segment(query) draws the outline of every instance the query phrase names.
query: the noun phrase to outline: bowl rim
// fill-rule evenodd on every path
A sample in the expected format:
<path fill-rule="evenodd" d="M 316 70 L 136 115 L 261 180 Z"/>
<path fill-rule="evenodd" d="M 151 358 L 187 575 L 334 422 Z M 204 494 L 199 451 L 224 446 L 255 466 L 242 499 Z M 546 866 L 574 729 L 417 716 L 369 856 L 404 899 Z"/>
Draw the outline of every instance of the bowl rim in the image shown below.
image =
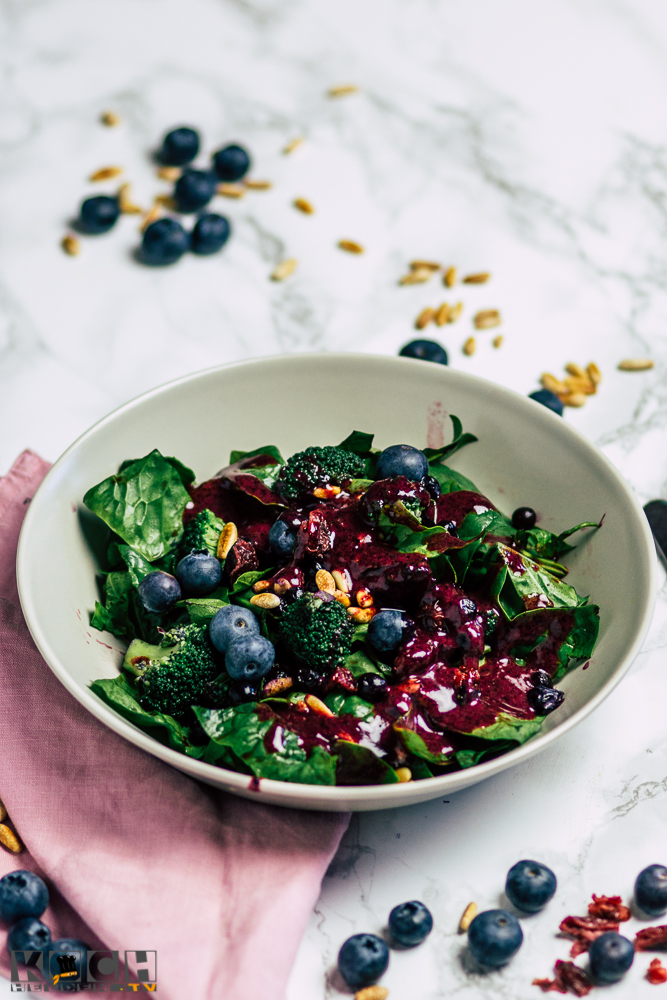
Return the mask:
<path fill-rule="evenodd" d="M 228 790 L 244 795 L 256 786 L 251 776 L 199 761 L 162 744 L 131 724 L 95 695 L 75 682 L 51 646 L 32 595 L 29 568 L 31 553 L 30 539 L 33 525 L 40 515 L 40 493 L 45 496 L 51 478 L 55 477 L 60 467 L 81 444 L 119 416 L 179 386 L 216 373 L 261 364 L 286 365 L 330 359 L 374 362 L 389 367 L 414 367 L 415 371 L 423 370 L 424 361 L 397 356 L 347 352 L 302 352 L 294 355 L 280 354 L 230 362 L 195 371 L 157 386 L 121 404 L 82 433 L 56 460 L 33 496 L 20 532 L 16 564 L 19 598 L 28 629 L 40 653 L 53 673 L 81 705 L 110 729 L 137 746 L 194 778 L 221 787 L 221 781 L 211 779 L 222 774 Z M 610 460 L 578 430 L 537 402 L 511 389 L 476 375 L 442 366 L 444 379 L 452 379 L 470 387 L 512 396 L 535 415 L 537 406 L 548 421 L 557 421 L 564 436 L 588 451 L 592 459 L 610 475 L 634 510 L 645 545 L 645 592 L 642 611 L 635 622 L 635 635 L 628 651 L 612 675 L 589 701 L 548 733 L 539 733 L 522 745 L 490 761 L 475 766 L 475 783 L 521 763 L 545 749 L 589 716 L 608 696 L 623 678 L 636 658 L 652 620 L 657 594 L 657 560 L 653 536 L 642 508 L 633 490 Z M 369 799 L 382 799 L 378 809 L 408 805 L 458 790 L 463 772 L 457 771 L 418 782 L 355 786 L 312 785 L 261 778 L 261 789 L 274 804 L 302 808 L 333 808 L 338 801 L 341 809 L 369 808 Z M 409 794 L 416 784 L 430 793 L 417 798 Z"/>

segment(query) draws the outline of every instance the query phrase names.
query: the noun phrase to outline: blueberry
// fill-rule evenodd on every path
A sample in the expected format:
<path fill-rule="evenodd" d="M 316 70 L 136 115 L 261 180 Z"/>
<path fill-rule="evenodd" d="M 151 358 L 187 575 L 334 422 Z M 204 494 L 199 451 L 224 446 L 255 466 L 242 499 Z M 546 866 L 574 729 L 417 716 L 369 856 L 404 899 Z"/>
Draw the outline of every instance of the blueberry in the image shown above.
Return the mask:
<path fill-rule="evenodd" d="M 170 218 L 162 218 L 150 224 L 143 233 L 141 253 L 144 262 L 151 265 L 162 266 L 172 264 L 179 260 L 189 248 L 189 236 L 179 222 Z"/>
<path fill-rule="evenodd" d="M 379 702 L 385 699 L 387 694 L 387 681 L 381 675 L 369 672 L 357 678 L 357 692 L 360 697 L 373 703 Z"/>
<path fill-rule="evenodd" d="M 592 942 L 589 948 L 589 955 L 590 969 L 592 977 L 597 984 L 608 985 L 613 984 L 621 980 L 633 963 L 634 957 L 634 948 L 632 942 L 625 937 L 615 932 L 608 932 L 601 935 Z"/>
<path fill-rule="evenodd" d="M 564 406 L 558 396 L 546 389 L 541 389 L 529 394 L 529 397 L 544 406 L 551 410 L 559 416 L 563 415 Z"/>
<path fill-rule="evenodd" d="M 174 196 L 178 210 L 183 213 L 189 213 L 197 211 L 207 205 L 215 193 L 217 181 L 214 174 L 209 171 L 186 169 L 176 183 L 174 190 Z"/>
<path fill-rule="evenodd" d="M 118 198 L 105 195 L 101 195 L 85 199 L 81 204 L 78 225 L 81 230 L 88 234 L 100 234 L 108 232 L 115 224 L 120 214 Z"/>
<path fill-rule="evenodd" d="M 222 569 L 220 561 L 204 549 L 203 551 L 194 551 L 180 560 L 176 568 L 176 576 L 181 586 L 182 592 L 188 596 L 199 597 L 209 594 L 219 585 L 222 575 Z"/>
<path fill-rule="evenodd" d="M 547 671 L 541 669 L 534 672 L 531 676 L 531 681 L 535 687 L 551 687 L 552 681 L 550 676 Z"/>
<path fill-rule="evenodd" d="M 7 951 L 21 951 L 25 952 L 42 951 L 51 944 L 51 936 L 49 928 L 39 920 L 32 917 L 25 917 L 12 924 L 7 937 Z"/>
<path fill-rule="evenodd" d="M 312 668 L 306 667 L 302 667 L 297 670 L 295 678 L 295 686 L 299 689 L 308 692 L 316 692 L 322 690 L 327 680 L 326 675 L 319 672 Z"/>
<path fill-rule="evenodd" d="M 200 146 L 199 134 L 194 129 L 187 127 L 179 127 L 169 132 L 165 135 L 159 157 L 163 164 L 171 166 L 182 166 L 189 163 L 197 156 Z"/>
<path fill-rule="evenodd" d="M 536 512 L 531 508 L 526 506 L 515 509 L 511 519 L 513 527 L 519 530 L 530 529 L 534 527 L 536 523 Z"/>
<path fill-rule="evenodd" d="M 90 949 L 88 945 L 74 938 L 63 938 L 52 942 L 44 952 L 44 970 L 46 977 L 60 974 L 60 967 L 57 960 L 58 956 L 71 955 L 75 960 L 76 977 L 69 977 L 56 986 L 57 989 L 69 982 L 75 982 L 82 979 L 82 975 L 87 967 L 87 953 Z"/>
<path fill-rule="evenodd" d="M 341 975 L 349 987 L 356 990 L 375 983 L 385 972 L 389 963 L 389 951 L 385 942 L 375 935 L 367 933 L 354 934 L 343 943 L 338 955 L 338 967 Z"/>
<path fill-rule="evenodd" d="M 246 635 L 259 635 L 259 626 L 258 621 L 253 612 L 248 609 L 232 605 L 227 605 L 216 612 L 209 625 L 209 635 L 213 646 L 220 652 L 226 652 L 229 645 L 232 641 Z"/>
<path fill-rule="evenodd" d="M 228 691 L 229 700 L 234 706 L 249 702 L 257 701 L 259 689 L 258 685 L 250 682 L 237 681 L 229 686 Z"/>
<path fill-rule="evenodd" d="M 208 213 L 200 216 L 192 231 L 191 238 L 191 252 L 201 255 L 209 255 L 218 252 L 227 241 L 230 234 L 230 225 L 228 220 L 224 217 L 214 213 Z"/>
<path fill-rule="evenodd" d="M 433 917 L 425 905 L 418 901 L 411 901 L 399 905 L 391 910 L 388 922 L 391 934 L 396 943 L 406 947 L 412 947 L 418 945 L 431 933 L 433 926 Z"/>
<path fill-rule="evenodd" d="M 248 682 L 256 681 L 265 676 L 273 667 L 275 660 L 275 649 L 269 640 L 260 635 L 249 634 L 235 639 L 228 645 L 225 656 L 225 663 L 227 671 L 232 679 Z"/>
<path fill-rule="evenodd" d="M 411 446 L 405 445 L 394 445 L 384 450 L 380 455 L 377 463 L 376 472 L 377 479 L 395 478 L 401 476 L 413 481 L 420 482 L 428 473 L 428 460 L 423 452 Z"/>
<path fill-rule="evenodd" d="M 27 870 L 17 870 L 5 875 L 0 881 L 0 918 L 12 922 L 23 917 L 40 917 L 48 906 L 49 896 L 47 886 L 39 876 Z"/>
<path fill-rule="evenodd" d="M 221 181 L 228 182 L 238 181 L 247 174 L 251 164 L 250 157 L 246 150 L 234 143 L 214 153 L 213 158 L 214 170 Z"/>
<path fill-rule="evenodd" d="M 563 691 L 547 686 L 537 686 L 527 692 L 527 698 L 529 703 L 535 712 L 539 715 L 546 715 L 553 711 L 561 705 L 565 696 Z"/>
<path fill-rule="evenodd" d="M 296 541 L 296 532 L 281 520 L 277 520 L 271 527 L 268 537 L 269 544 L 272 551 L 279 558 L 285 560 L 289 559 L 294 549 Z"/>
<path fill-rule="evenodd" d="M 141 602 L 147 611 L 158 614 L 168 611 L 181 597 L 181 589 L 178 581 L 175 576 L 160 570 L 156 570 L 146 575 L 137 587 Z"/>
<path fill-rule="evenodd" d="M 382 653 L 393 652 L 402 641 L 404 629 L 406 624 L 400 610 L 388 609 L 381 611 L 374 616 L 368 626 L 367 637 L 369 643 L 375 651 Z"/>
<path fill-rule="evenodd" d="M 557 886 L 557 880 L 553 871 L 546 866 L 538 862 L 530 860 L 522 860 L 517 863 L 509 870 L 506 881 L 505 892 L 511 903 L 519 909 L 529 913 L 535 913 L 542 909 L 554 896 Z"/>
<path fill-rule="evenodd" d="M 421 482 L 421 486 L 428 492 L 432 499 L 437 500 L 441 494 L 441 487 L 439 482 L 434 476 L 426 475 Z"/>
<path fill-rule="evenodd" d="M 667 911 L 667 867 L 657 864 L 652 864 L 641 871 L 636 880 L 634 890 L 636 903 L 647 916 L 654 917 L 660 916 Z"/>
<path fill-rule="evenodd" d="M 509 962 L 520 949 L 523 939 L 523 933 L 517 920 L 509 911 L 499 909 L 480 912 L 473 920 L 468 930 L 468 942 L 470 950 L 474 957 L 481 965 L 491 968 L 500 968 Z"/>
<path fill-rule="evenodd" d="M 404 346 L 399 352 L 399 356 L 419 359 L 444 365 L 448 365 L 448 356 L 444 348 L 436 342 L 424 339 L 417 339 Z"/>

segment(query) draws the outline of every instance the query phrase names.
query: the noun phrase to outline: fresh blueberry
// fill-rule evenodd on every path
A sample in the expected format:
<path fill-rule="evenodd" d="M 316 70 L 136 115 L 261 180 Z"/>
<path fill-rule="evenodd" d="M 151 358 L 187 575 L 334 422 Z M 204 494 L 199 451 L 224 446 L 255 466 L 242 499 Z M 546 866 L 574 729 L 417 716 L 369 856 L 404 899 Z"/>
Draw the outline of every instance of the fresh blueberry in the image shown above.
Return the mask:
<path fill-rule="evenodd" d="M 197 211 L 207 205 L 215 193 L 217 181 L 214 174 L 209 171 L 186 169 L 176 183 L 174 190 L 174 196 L 178 210 L 183 213 L 189 213 Z"/>
<path fill-rule="evenodd" d="M 251 164 L 250 157 L 246 150 L 234 143 L 217 151 L 213 156 L 214 169 L 220 181 L 229 182 L 238 181 L 247 174 Z"/>
<path fill-rule="evenodd" d="M 379 702 L 385 699 L 387 695 L 387 681 L 381 675 L 369 672 L 357 678 L 357 693 L 362 698 L 373 703 Z"/>
<path fill-rule="evenodd" d="M 505 891 L 508 898 L 513 905 L 524 912 L 535 913 L 541 910 L 554 896 L 557 886 L 557 880 L 553 871 L 546 866 L 538 862 L 530 860 L 522 860 L 517 863 L 509 870 L 506 881 Z"/>
<path fill-rule="evenodd" d="M 295 686 L 300 690 L 308 692 L 316 692 L 322 690 L 327 680 L 327 676 L 309 667 L 302 667 L 297 670 L 295 678 Z"/>
<path fill-rule="evenodd" d="M 70 982 L 80 980 L 87 967 L 87 954 L 89 946 L 75 938 L 63 938 L 52 942 L 44 952 L 44 970 L 46 975 L 51 977 L 60 974 L 60 968 L 57 960 L 58 956 L 69 955 L 74 957 L 77 977 L 71 977 Z M 64 980 L 62 985 L 69 981 Z M 60 984 L 55 988 L 59 988 Z"/>
<path fill-rule="evenodd" d="M 509 911 L 499 909 L 480 912 L 473 920 L 468 930 L 468 942 L 470 950 L 474 957 L 481 965 L 491 968 L 500 968 L 509 962 L 520 949 L 523 939 L 523 933 L 517 920 Z"/>
<path fill-rule="evenodd" d="M 652 864 L 641 871 L 636 880 L 634 891 L 636 903 L 647 916 L 654 917 L 660 916 L 667 911 L 667 867 L 657 864 Z"/>
<path fill-rule="evenodd" d="M 385 479 L 403 476 L 409 480 L 419 482 L 428 474 L 428 460 L 423 452 L 411 446 L 405 445 L 394 445 L 384 450 L 379 456 L 376 469 L 376 479 Z"/>
<path fill-rule="evenodd" d="M 189 236 L 179 222 L 170 218 L 162 218 L 150 224 L 143 233 L 141 253 L 144 262 L 151 265 L 162 266 L 172 264 L 179 260 L 189 248 Z"/>
<path fill-rule="evenodd" d="M 268 537 L 269 544 L 271 549 L 274 554 L 281 559 L 287 560 L 291 555 L 294 549 L 296 541 L 296 532 L 281 520 L 277 520 L 271 527 Z"/>
<path fill-rule="evenodd" d="M 224 217 L 214 213 L 208 213 L 200 216 L 192 231 L 191 238 L 191 252 L 201 255 L 209 255 L 218 252 L 227 241 L 230 234 L 230 225 L 228 220 Z"/>
<path fill-rule="evenodd" d="M 424 339 L 417 339 L 404 346 L 399 352 L 399 356 L 419 359 L 444 365 L 448 365 L 448 355 L 444 348 L 436 342 Z"/>
<path fill-rule="evenodd" d="M 7 937 L 7 951 L 21 951 L 25 952 L 42 951 L 51 944 L 51 936 L 49 928 L 38 919 L 31 917 L 25 917 L 12 924 Z"/>
<path fill-rule="evenodd" d="M 259 688 L 257 684 L 243 681 L 236 681 L 229 686 L 228 691 L 229 700 L 234 706 L 257 700 Z"/>
<path fill-rule="evenodd" d="M 545 715 L 550 713 L 561 705 L 565 696 L 563 691 L 554 688 L 550 686 L 542 686 L 538 685 L 527 692 L 527 698 L 529 703 L 535 712 L 539 715 Z"/>
<path fill-rule="evenodd" d="M 405 624 L 401 610 L 387 609 L 381 611 L 374 616 L 368 626 L 367 637 L 369 643 L 377 652 L 384 653 L 393 652 L 402 641 Z"/>
<path fill-rule="evenodd" d="M 550 676 L 547 671 L 541 669 L 534 672 L 531 676 L 531 681 L 535 687 L 551 687 L 552 681 Z"/>
<path fill-rule="evenodd" d="M 367 933 L 354 934 L 343 943 L 338 955 L 338 967 L 341 975 L 350 988 L 356 990 L 375 983 L 385 972 L 389 963 L 389 950 L 385 942 L 375 935 Z"/>
<path fill-rule="evenodd" d="M 187 127 L 179 127 L 169 132 L 165 135 L 159 157 L 163 164 L 171 166 L 182 166 L 189 163 L 197 156 L 200 146 L 199 134 L 194 129 Z"/>
<path fill-rule="evenodd" d="M 441 494 L 441 487 L 439 481 L 434 477 L 430 475 L 426 475 L 421 482 L 421 486 L 428 492 L 432 499 L 437 500 Z"/>
<path fill-rule="evenodd" d="M 260 635 L 249 634 L 235 639 L 228 645 L 225 657 L 226 670 L 232 679 L 248 682 L 256 681 L 265 676 L 273 667 L 275 660 L 275 649 L 269 640 Z"/>
<path fill-rule="evenodd" d="M 146 575 L 137 587 L 141 602 L 147 611 L 158 614 L 168 611 L 181 597 L 181 588 L 175 576 L 160 570 L 156 570 Z"/>
<path fill-rule="evenodd" d="M 231 642 L 246 635 L 259 635 L 259 624 L 257 618 L 249 609 L 232 605 L 226 605 L 216 612 L 209 625 L 209 635 L 213 646 L 220 652 L 225 653 Z"/>
<path fill-rule="evenodd" d="M 514 510 L 511 520 L 513 527 L 519 530 L 532 529 L 536 523 L 536 512 L 530 507 L 524 506 Z"/>
<path fill-rule="evenodd" d="M 180 560 L 176 568 L 176 576 L 183 592 L 186 596 L 201 597 L 211 593 L 219 585 L 222 575 L 222 569 L 220 561 L 205 550 L 200 551 L 194 551 Z"/>
<path fill-rule="evenodd" d="M 388 922 L 391 934 L 395 942 L 406 947 L 412 947 L 418 945 L 431 933 L 433 926 L 433 919 L 431 913 L 424 904 L 418 901 L 411 901 L 399 905 L 391 910 Z"/>
<path fill-rule="evenodd" d="M 545 389 L 541 389 L 529 394 L 529 397 L 544 406 L 551 410 L 558 415 L 562 417 L 564 408 L 562 401 L 552 391 Z"/>
<path fill-rule="evenodd" d="M 87 234 L 100 234 L 108 232 L 118 220 L 120 213 L 118 198 L 104 195 L 86 198 L 81 204 L 78 227 Z"/>
<path fill-rule="evenodd" d="M 0 881 L 0 916 L 3 920 L 11 922 L 24 917 L 40 917 L 48 906 L 49 896 L 47 886 L 39 876 L 27 870 L 17 870 L 5 875 Z"/>
<path fill-rule="evenodd" d="M 591 975 L 595 982 L 602 985 L 611 985 L 621 980 L 633 963 L 634 957 L 634 948 L 632 942 L 625 937 L 615 932 L 608 932 L 601 935 L 592 942 L 589 948 L 589 959 Z"/>

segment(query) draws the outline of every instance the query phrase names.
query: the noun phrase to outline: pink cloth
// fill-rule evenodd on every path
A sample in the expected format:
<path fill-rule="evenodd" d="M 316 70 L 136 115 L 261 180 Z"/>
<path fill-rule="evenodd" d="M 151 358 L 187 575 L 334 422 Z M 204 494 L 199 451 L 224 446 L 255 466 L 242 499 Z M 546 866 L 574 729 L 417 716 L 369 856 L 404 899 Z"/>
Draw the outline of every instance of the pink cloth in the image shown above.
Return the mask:
<path fill-rule="evenodd" d="M 49 466 L 34 453 L 24 451 L 0 487 L 0 795 L 27 850 L 17 856 L 0 849 L 0 876 L 18 868 L 30 868 L 46 878 L 52 901 L 43 918 L 55 937 L 74 936 L 96 947 L 124 950 L 157 950 L 157 993 L 165 1000 L 247 1000 L 248 996 L 282 999 L 295 954 L 324 875 L 349 820 L 345 815 L 294 811 L 243 800 L 198 783 L 121 739 L 86 712 L 57 681 L 32 643 L 18 603 L 14 568 L 17 538 L 27 505 Z M 0 921 L 0 969 L 9 976 L 5 926 Z"/>

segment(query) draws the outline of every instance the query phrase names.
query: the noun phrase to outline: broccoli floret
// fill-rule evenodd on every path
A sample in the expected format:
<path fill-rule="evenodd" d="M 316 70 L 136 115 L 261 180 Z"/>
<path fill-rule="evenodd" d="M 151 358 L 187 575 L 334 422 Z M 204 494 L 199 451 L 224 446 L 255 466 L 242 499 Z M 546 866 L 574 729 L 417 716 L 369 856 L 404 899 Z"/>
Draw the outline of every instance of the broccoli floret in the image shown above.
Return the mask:
<path fill-rule="evenodd" d="M 283 496 L 289 499 L 294 499 L 318 486 L 325 486 L 329 484 L 339 485 L 342 481 L 360 477 L 364 471 L 364 458 L 338 447 L 327 446 L 323 447 L 310 447 L 291 456 L 281 470 L 275 486 Z"/>
<path fill-rule="evenodd" d="M 175 628 L 166 634 L 158 647 L 136 640 L 129 646 L 124 664 L 138 676 L 138 700 L 145 710 L 170 715 L 179 720 L 189 718 L 191 706 L 204 703 L 210 692 L 210 683 L 221 671 L 220 665 L 216 662 L 214 650 L 209 640 L 207 628 L 192 624 Z"/>
<path fill-rule="evenodd" d="M 216 557 L 220 535 L 225 525 L 210 509 L 206 508 L 201 511 L 185 525 L 180 547 L 183 554 L 187 554 L 194 550 L 200 551 L 205 550 Z"/>
<path fill-rule="evenodd" d="M 308 593 L 286 607 L 280 619 L 280 633 L 283 643 L 292 655 L 304 665 L 321 672 L 332 671 L 342 664 L 350 651 L 355 629 L 355 624 L 338 601 L 327 602 L 313 594 Z"/>

